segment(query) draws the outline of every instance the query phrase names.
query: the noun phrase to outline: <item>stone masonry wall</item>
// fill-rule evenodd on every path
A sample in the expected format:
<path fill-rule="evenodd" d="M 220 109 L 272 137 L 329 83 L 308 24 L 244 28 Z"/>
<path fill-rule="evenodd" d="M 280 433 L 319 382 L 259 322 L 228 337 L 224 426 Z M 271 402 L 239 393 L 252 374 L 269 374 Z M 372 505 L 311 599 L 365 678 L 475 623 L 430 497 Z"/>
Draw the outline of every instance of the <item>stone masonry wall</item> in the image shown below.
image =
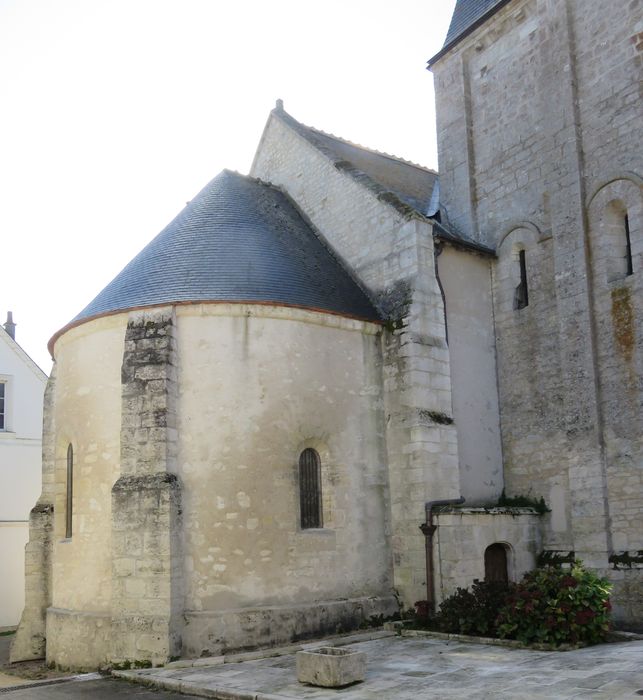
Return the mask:
<path fill-rule="evenodd" d="M 641 512 L 641 495 L 643 491 L 642 457 L 643 453 L 643 383 L 643 315 L 640 302 L 643 296 L 643 193 L 640 180 L 618 179 L 602 186 L 589 203 L 589 230 L 592 255 L 592 299 L 595 317 L 598 376 L 597 391 L 603 426 L 608 501 L 612 541 L 611 572 L 618 601 L 616 612 L 625 620 L 642 620 L 643 616 L 643 519 Z M 627 213 L 632 252 L 633 272 L 629 274 L 623 258 L 625 213 Z"/>
<path fill-rule="evenodd" d="M 471 508 L 463 507 L 436 513 L 435 522 L 438 527 L 434 535 L 434 568 L 436 580 L 436 603 L 440 602 L 455 592 L 458 587 L 469 588 L 475 579 L 485 580 L 485 549 L 494 544 L 501 544 L 505 549 L 507 557 L 507 572 L 509 581 L 519 581 L 525 573 L 535 567 L 537 557 L 542 547 L 540 520 L 541 516 L 527 508 Z"/>
<path fill-rule="evenodd" d="M 643 620 L 639 573 L 632 568 L 608 570 L 608 558 L 642 548 L 643 506 L 640 493 L 641 437 L 640 330 L 641 224 L 633 193 L 628 208 L 634 265 L 633 276 L 622 284 L 600 280 L 601 256 L 614 257 L 617 243 L 602 251 L 591 236 L 602 214 L 591 204 L 599 190 L 612 181 L 624 180 L 639 186 L 642 171 L 639 79 L 642 23 L 640 1 L 619 0 L 608 7 L 598 0 L 513 0 L 434 64 L 442 199 L 448 219 L 472 237 L 498 247 L 499 259 L 493 274 L 503 446 L 508 492 L 544 496 L 552 508 L 545 530 L 545 548 L 574 550 L 587 564 L 610 575 L 615 583 L 615 616 L 622 621 Z M 529 306 L 519 309 L 514 307 L 521 249 L 526 253 Z"/>
<path fill-rule="evenodd" d="M 398 609 L 394 596 L 384 410 L 382 398 L 382 356 L 378 325 L 324 313 L 264 304 L 198 304 L 177 306 L 177 328 L 181 351 L 178 364 L 179 391 L 178 426 L 180 437 L 179 458 L 184 529 L 185 597 L 184 655 L 218 655 L 233 649 L 275 645 L 358 627 L 372 615 L 389 615 Z M 321 527 L 301 527 L 299 457 L 304 449 L 314 449 L 319 456 L 322 505 Z"/>
<path fill-rule="evenodd" d="M 123 355 L 122 378 L 121 475 L 112 488 L 112 633 L 111 662 L 150 661 L 156 664 L 165 662 L 172 656 L 181 654 L 182 579 L 181 536 L 181 488 L 176 472 L 176 348 L 174 331 L 175 321 L 171 308 L 132 313 L 128 321 Z"/>
<path fill-rule="evenodd" d="M 382 334 L 384 361 L 383 373 L 390 488 L 395 585 L 405 605 L 410 605 L 421 596 L 425 581 L 424 541 L 418 527 L 424 518 L 424 504 L 427 500 L 458 497 L 459 493 L 457 440 L 452 418 L 449 358 L 445 336 L 443 303 L 435 277 L 432 231 L 429 223 L 419 218 L 409 218 L 378 198 L 369 188 L 335 166 L 332 160 L 315 148 L 282 119 L 278 108 L 271 114 L 256 155 L 251 174 L 282 187 L 296 202 L 338 255 L 356 275 L 390 319 L 390 329 Z"/>

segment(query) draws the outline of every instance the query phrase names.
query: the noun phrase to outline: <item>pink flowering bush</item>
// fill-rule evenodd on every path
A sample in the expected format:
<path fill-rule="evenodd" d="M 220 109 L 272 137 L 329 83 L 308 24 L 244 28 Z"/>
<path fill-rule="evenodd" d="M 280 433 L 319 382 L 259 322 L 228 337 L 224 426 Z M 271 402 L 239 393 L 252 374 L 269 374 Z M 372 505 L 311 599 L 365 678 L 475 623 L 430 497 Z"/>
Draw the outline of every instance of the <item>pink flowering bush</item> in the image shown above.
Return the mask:
<path fill-rule="evenodd" d="M 611 584 L 583 567 L 580 561 L 576 561 L 571 570 L 550 567 L 540 568 L 526 574 L 521 582 L 512 588 L 496 619 L 496 629 L 500 637 L 517 639 L 526 644 L 540 643 L 558 646 L 562 644 L 594 644 L 605 640 L 610 628 L 609 619 L 611 607 L 609 599 Z"/>

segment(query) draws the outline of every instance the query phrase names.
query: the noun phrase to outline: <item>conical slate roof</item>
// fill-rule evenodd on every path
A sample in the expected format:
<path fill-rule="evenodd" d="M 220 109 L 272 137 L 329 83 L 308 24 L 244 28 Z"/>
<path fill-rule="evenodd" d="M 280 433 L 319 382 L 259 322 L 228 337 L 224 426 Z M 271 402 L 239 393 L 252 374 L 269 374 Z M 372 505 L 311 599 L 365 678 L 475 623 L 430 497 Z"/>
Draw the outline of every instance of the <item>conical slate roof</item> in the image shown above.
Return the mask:
<path fill-rule="evenodd" d="M 208 301 L 273 303 L 325 311 L 367 320 L 378 321 L 379 315 L 365 293 L 302 216 L 289 198 L 281 191 L 261 181 L 224 170 L 201 191 L 169 225 L 140 252 L 92 302 L 72 321 L 73 325 L 93 317 L 130 309 L 164 304 Z"/>

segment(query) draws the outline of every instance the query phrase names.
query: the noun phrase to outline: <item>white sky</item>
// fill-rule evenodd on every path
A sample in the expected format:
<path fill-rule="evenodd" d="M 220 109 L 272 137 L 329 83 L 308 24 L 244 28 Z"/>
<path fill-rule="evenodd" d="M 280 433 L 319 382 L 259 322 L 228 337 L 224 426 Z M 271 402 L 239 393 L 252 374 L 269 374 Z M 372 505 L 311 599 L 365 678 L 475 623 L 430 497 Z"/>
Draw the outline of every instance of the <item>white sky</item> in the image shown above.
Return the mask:
<path fill-rule="evenodd" d="M 277 98 L 283 98 L 285 109 L 300 121 L 358 143 L 437 168 L 432 79 L 425 62 L 442 47 L 455 0 L 271 0 L 0 0 L 0 323 L 12 309 L 17 326 L 16 340 L 47 373 L 52 365 L 45 345 L 53 333 L 70 321 L 199 190 L 225 167 L 247 173 L 265 121 Z"/>

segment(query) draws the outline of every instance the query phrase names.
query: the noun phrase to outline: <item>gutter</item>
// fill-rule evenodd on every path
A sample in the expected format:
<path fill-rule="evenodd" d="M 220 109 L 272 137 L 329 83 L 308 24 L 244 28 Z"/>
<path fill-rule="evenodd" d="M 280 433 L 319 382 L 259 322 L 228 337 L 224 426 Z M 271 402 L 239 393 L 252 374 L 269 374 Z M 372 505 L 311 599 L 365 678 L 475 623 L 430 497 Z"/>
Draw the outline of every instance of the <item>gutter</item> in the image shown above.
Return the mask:
<path fill-rule="evenodd" d="M 440 222 L 433 218 L 429 219 L 433 226 L 434 232 L 434 237 L 461 249 L 475 252 L 495 258 L 497 255 L 494 249 L 490 247 L 472 240 L 457 236 L 452 233 Z"/>
<path fill-rule="evenodd" d="M 460 497 L 456 499 L 434 500 L 425 503 L 425 513 L 426 521 L 419 526 L 425 537 L 426 565 L 426 596 L 429 616 L 435 615 L 435 587 L 433 557 L 433 536 L 437 528 L 433 521 L 433 508 L 442 506 L 453 505 L 459 505 L 465 502 L 465 497 Z"/>

